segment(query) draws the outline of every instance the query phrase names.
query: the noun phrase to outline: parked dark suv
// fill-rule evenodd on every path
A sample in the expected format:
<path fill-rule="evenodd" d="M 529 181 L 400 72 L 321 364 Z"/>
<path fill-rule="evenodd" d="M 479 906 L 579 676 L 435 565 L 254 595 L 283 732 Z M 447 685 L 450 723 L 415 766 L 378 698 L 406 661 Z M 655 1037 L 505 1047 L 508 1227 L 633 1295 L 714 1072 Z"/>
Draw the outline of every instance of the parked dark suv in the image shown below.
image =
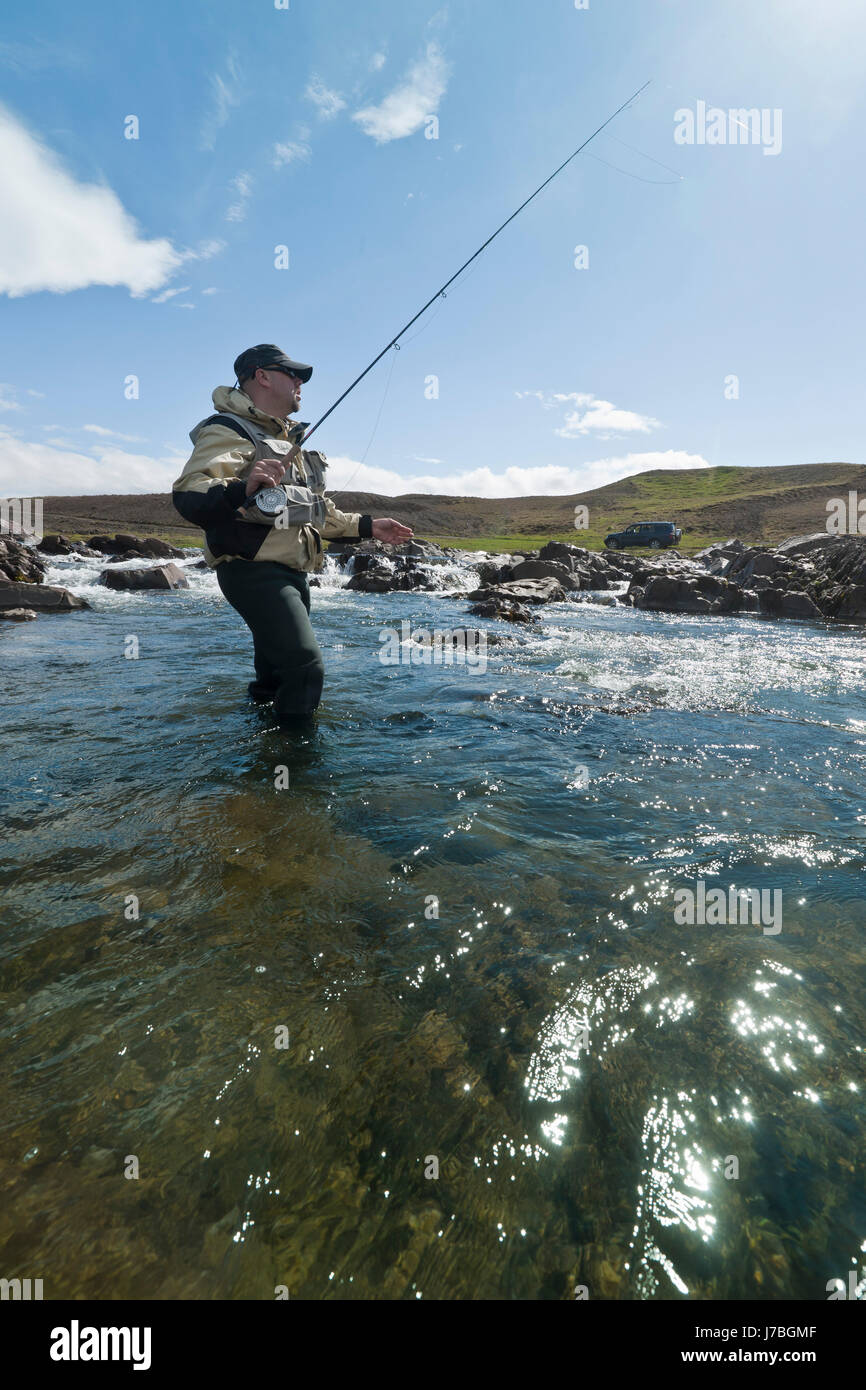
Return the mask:
<path fill-rule="evenodd" d="M 681 529 L 671 522 L 652 522 L 629 525 L 624 531 L 607 535 L 604 542 L 607 548 L 620 549 L 630 546 L 646 546 L 653 549 L 667 548 L 678 543 L 682 535 Z"/>

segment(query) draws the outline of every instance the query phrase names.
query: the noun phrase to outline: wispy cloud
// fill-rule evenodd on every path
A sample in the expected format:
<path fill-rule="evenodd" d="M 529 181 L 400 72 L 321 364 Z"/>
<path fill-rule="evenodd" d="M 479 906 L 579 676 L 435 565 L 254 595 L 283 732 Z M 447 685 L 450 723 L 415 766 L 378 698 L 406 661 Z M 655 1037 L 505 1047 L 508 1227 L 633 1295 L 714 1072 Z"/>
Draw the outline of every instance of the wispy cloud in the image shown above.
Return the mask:
<path fill-rule="evenodd" d="M 346 101 L 336 91 L 329 89 L 317 75 L 312 75 L 304 94 L 307 99 L 314 104 L 321 119 L 326 120 L 332 119 L 342 110 L 346 107 Z"/>
<path fill-rule="evenodd" d="M 308 160 L 311 155 L 311 150 L 304 137 L 298 140 L 274 145 L 272 162 L 275 169 L 295 162 Z"/>
<path fill-rule="evenodd" d="M 225 216 L 227 221 L 239 222 L 244 220 L 247 214 L 248 205 L 254 182 L 250 174 L 241 173 L 230 183 L 230 188 L 235 196 L 235 200 L 228 208 Z"/>
<path fill-rule="evenodd" d="M 19 388 L 7 383 L 0 383 L 0 411 L 19 411 L 24 408 L 16 398 L 16 394 Z"/>
<path fill-rule="evenodd" d="M 234 55 L 228 54 L 224 73 L 215 73 L 210 76 L 211 108 L 204 121 L 201 136 L 201 147 L 206 150 L 214 150 L 217 134 L 227 122 L 233 109 L 239 105 L 242 97 L 242 77 L 240 67 Z"/>
<path fill-rule="evenodd" d="M 65 170 L 57 156 L 6 109 L 0 106 L 0 165 L 3 169 L 4 214 L 0 221 L 0 292 L 14 298 L 41 291 L 63 293 L 93 285 L 125 286 L 138 297 L 162 286 L 184 259 L 167 238 L 146 240 L 113 191 L 108 186 L 81 183 Z"/>
<path fill-rule="evenodd" d="M 179 294 L 189 292 L 190 286 L 175 288 L 169 288 L 152 297 L 151 302 L 156 304 L 160 304 L 166 302 Z"/>
<path fill-rule="evenodd" d="M 126 442 L 143 442 L 141 437 L 128 435 L 96 424 L 87 424 L 81 427 L 83 430 L 97 435 L 101 437 L 111 437 L 122 440 Z"/>
<path fill-rule="evenodd" d="M 601 438 L 608 438 L 614 435 L 635 432 L 649 433 L 654 429 L 662 428 L 661 422 L 651 417 L 618 408 L 613 403 L 596 398 L 590 393 L 559 393 L 539 391 L 515 392 L 518 399 L 536 398 L 546 410 L 562 409 L 570 403 L 579 408 L 565 412 L 564 423 L 553 432 L 562 438 L 575 438 L 588 435 L 596 435 Z"/>
<path fill-rule="evenodd" d="M 449 67 L 437 43 L 429 42 L 424 56 L 411 67 L 405 79 L 377 105 L 370 105 L 356 112 L 352 118 L 364 132 L 380 144 L 411 135 L 420 128 L 428 116 L 436 113 L 447 86 Z"/>
<path fill-rule="evenodd" d="M 379 71 L 385 65 L 386 59 L 385 53 L 381 52 L 376 52 L 372 57 L 370 61 L 370 69 L 373 71 Z"/>

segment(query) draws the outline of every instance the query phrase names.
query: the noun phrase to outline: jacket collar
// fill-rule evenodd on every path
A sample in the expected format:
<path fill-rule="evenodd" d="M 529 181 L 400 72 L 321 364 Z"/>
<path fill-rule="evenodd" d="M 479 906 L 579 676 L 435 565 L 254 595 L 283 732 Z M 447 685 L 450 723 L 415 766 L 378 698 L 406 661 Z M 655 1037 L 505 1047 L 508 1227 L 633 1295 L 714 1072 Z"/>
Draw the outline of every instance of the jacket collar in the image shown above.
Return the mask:
<path fill-rule="evenodd" d="M 219 386 L 212 392 L 212 401 L 218 412 L 229 413 L 251 420 L 261 428 L 276 437 L 282 437 L 295 442 L 299 441 L 309 426 L 309 422 L 278 419 L 260 410 L 246 394 L 238 388 Z"/>

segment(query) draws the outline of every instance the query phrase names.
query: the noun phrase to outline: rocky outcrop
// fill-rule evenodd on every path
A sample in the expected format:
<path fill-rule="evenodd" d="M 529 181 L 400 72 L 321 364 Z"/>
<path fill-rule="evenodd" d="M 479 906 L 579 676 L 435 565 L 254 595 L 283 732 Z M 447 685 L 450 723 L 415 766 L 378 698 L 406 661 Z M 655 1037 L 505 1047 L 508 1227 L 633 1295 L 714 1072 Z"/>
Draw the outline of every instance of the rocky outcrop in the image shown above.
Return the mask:
<path fill-rule="evenodd" d="M 662 574 L 648 579 L 644 587 L 636 586 L 632 594 L 633 606 L 643 609 L 668 612 L 695 613 L 724 613 L 736 611 L 740 604 L 740 592 L 736 587 L 711 575 L 685 576 Z"/>
<path fill-rule="evenodd" d="M 176 565 L 170 563 L 165 565 L 152 567 L 146 569 L 106 570 L 100 574 L 99 582 L 110 589 L 124 591 L 153 590 L 173 590 L 190 587 L 188 579 Z"/>
<path fill-rule="evenodd" d="M 4 582 L 0 581 L 0 609 L 7 611 L 22 608 L 42 613 L 57 613 L 91 608 L 87 602 L 64 588 L 35 583 Z"/>
<path fill-rule="evenodd" d="M 74 542 L 60 534 L 48 534 L 38 544 L 37 549 L 44 554 L 55 556 L 65 556 L 74 559 L 99 558 L 100 552 L 81 542 Z"/>
<path fill-rule="evenodd" d="M 819 608 L 804 591 L 787 591 L 769 587 L 758 594 L 758 611 L 766 616 L 807 619 L 819 619 L 823 616 Z"/>
<path fill-rule="evenodd" d="M 0 580 L 38 584 L 43 583 L 46 566 L 33 547 L 8 537 L 0 537 Z"/>
<path fill-rule="evenodd" d="M 746 546 L 740 541 L 731 541 L 702 550 L 694 559 L 704 568 L 706 578 L 724 588 L 712 593 L 696 572 L 694 562 L 683 561 L 675 572 L 682 584 L 666 584 L 643 569 L 635 570 L 627 599 L 633 606 L 673 612 L 751 612 L 767 617 L 866 623 L 866 537 L 831 535 L 825 532 L 790 539 L 777 546 Z M 662 567 L 668 573 L 668 556 L 654 568 Z"/>
<path fill-rule="evenodd" d="M 567 592 L 555 578 L 546 578 L 530 578 L 514 581 L 508 581 L 497 585 L 482 587 L 464 596 L 471 602 L 482 603 L 499 600 L 532 605 L 565 600 Z"/>
<path fill-rule="evenodd" d="M 90 537 L 88 544 L 93 552 L 121 560 L 140 558 L 155 558 L 178 559 L 186 558 L 184 551 L 156 537 L 147 537 L 141 538 L 126 534 L 120 533 L 112 537 L 98 535 Z"/>
<path fill-rule="evenodd" d="M 503 597 L 489 589 L 490 597 L 470 605 L 469 613 L 475 616 L 493 619 L 501 619 L 512 622 L 523 623 L 530 623 L 538 621 L 537 617 L 523 604 L 515 600 Z"/>
<path fill-rule="evenodd" d="M 508 582 L 521 582 L 528 579 L 550 578 L 555 580 L 565 592 L 579 591 L 582 586 L 579 573 L 572 572 L 571 568 L 560 562 L 552 560 L 539 560 L 524 560 L 511 568 Z"/>

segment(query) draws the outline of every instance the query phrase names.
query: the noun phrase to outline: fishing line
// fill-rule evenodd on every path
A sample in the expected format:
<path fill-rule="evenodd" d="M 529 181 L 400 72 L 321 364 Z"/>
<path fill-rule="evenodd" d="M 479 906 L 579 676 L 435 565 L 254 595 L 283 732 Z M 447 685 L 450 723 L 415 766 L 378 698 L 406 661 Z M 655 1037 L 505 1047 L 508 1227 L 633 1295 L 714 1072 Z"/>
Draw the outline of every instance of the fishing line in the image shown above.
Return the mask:
<path fill-rule="evenodd" d="M 612 170 L 619 172 L 626 176 L 648 184 L 659 186 L 672 186 L 676 183 L 681 180 L 683 176 L 679 176 L 675 179 L 662 180 L 650 179 L 631 172 L 613 164 L 597 155 L 590 154 L 589 157 L 601 163 Z"/>
<path fill-rule="evenodd" d="M 319 427 L 384 356 L 430 307 L 482 253 L 491 243 L 543 190 L 574 159 L 619 115 L 628 108 L 651 85 L 649 80 L 623 103 L 580 145 L 553 172 L 481 245 L 402 328 L 319 419 L 305 433 L 303 442 L 307 441 Z"/>

